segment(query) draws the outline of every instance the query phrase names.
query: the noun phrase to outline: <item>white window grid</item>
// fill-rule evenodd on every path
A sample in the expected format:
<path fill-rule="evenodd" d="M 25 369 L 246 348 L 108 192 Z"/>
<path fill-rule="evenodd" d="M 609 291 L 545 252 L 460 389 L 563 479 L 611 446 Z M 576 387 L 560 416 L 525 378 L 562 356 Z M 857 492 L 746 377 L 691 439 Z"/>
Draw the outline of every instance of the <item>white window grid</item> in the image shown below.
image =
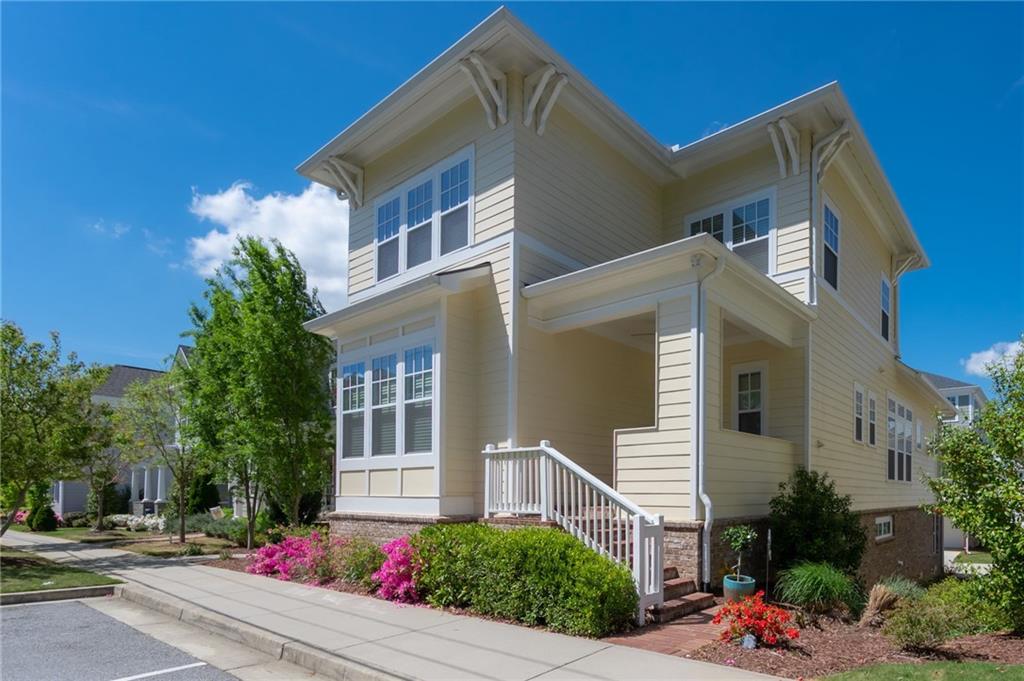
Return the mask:
<path fill-rule="evenodd" d="M 894 536 L 893 516 L 875 517 L 875 539 L 877 540 L 886 539 Z"/>
<path fill-rule="evenodd" d="M 868 400 L 868 444 L 875 447 L 877 443 L 877 396 L 873 393 L 869 393 Z"/>
<path fill-rule="evenodd" d="M 473 150 L 470 146 L 393 189 L 375 201 L 378 229 L 374 247 L 375 269 L 375 281 L 381 282 L 404 273 L 427 267 L 429 263 L 444 255 L 465 248 L 472 244 L 473 216 L 472 204 Z M 465 208 L 465 236 L 456 240 L 457 245 L 443 253 L 441 239 L 443 217 Z M 417 236 L 424 239 L 429 235 L 430 249 L 429 257 L 424 258 L 422 251 L 410 253 L 409 240 Z M 393 239 L 397 239 L 397 267 L 391 265 L 393 256 L 390 251 L 385 254 L 382 248 Z M 382 254 L 388 259 L 383 263 Z M 446 191 L 440 188 L 447 184 Z"/>
<path fill-rule="evenodd" d="M 763 399 L 764 390 L 763 377 L 761 370 L 741 371 L 737 376 L 737 423 L 739 420 L 739 416 L 748 413 L 758 413 L 761 417 L 760 430 L 763 435 L 765 431 L 764 426 Z"/>
<path fill-rule="evenodd" d="M 865 422 L 864 418 L 865 414 L 865 391 L 861 385 L 854 383 L 854 430 L 853 435 L 856 442 L 863 443 L 865 439 L 865 435 L 864 428 Z"/>
<path fill-rule="evenodd" d="M 888 480 L 900 482 L 912 482 L 913 416 L 913 412 L 896 398 L 890 397 L 887 400 L 887 428 L 888 434 L 887 443 L 886 475 Z"/>
<path fill-rule="evenodd" d="M 776 205 L 774 189 L 768 189 L 723 203 L 687 216 L 684 221 L 687 236 L 694 236 L 701 233 L 708 233 L 731 250 L 763 240 L 767 241 L 768 255 L 768 270 L 766 274 L 776 274 L 775 242 L 776 224 L 775 215 Z"/>
<path fill-rule="evenodd" d="M 828 205 L 824 205 L 824 237 L 825 245 L 832 250 L 833 253 L 838 256 L 840 248 L 839 234 L 840 226 L 840 221 L 838 217 Z"/>

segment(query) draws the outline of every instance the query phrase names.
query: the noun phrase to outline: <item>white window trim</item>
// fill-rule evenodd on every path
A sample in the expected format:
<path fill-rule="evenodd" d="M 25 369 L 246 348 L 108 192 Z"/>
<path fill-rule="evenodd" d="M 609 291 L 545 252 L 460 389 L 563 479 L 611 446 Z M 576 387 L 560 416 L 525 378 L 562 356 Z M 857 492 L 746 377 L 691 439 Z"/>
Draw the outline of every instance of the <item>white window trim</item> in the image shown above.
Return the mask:
<path fill-rule="evenodd" d="M 738 381 L 738 376 L 742 373 L 761 371 L 761 437 L 768 437 L 768 361 L 758 361 L 743 364 L 733 365 L 731 373 L 731 416 L 732 430 L 739 432 Z M 756 435 L 745 433 L 754 436 Z"/>
<path fill-rule="evenodd" d="M 388 469 L 437 466 L 440 445 L 441 411 L 440 407 L 443 379 L 440 362 L 439 329 L 431 327 L 406 334 L 401 333 L 402 326 L 398 326 L 399 335 L 377 343 L 369 343 L 347 353 L 338 353 L 337 364 L 339 375 L 342 366 L 360 362 L 365 362 L 364 399 L 364 452 L 362 457 L 342 457 L 342 424 L 340 391 L 336 411 L 336 451 L 337 471 Z M 404 453 L 404 418 L 405 394 L 404 350 L 424 344 L 431 344 L 433 353 L 432 428 L 432 446 L 430 452 Z M 372 386 L 371 379 L 373 357 L 396 353 L 396 454 L 372 456 L 372 419 L 369 413 L 372 408 Z"/>
<path fill-rule="evenodd" d="M 894 290 L 890 278 L 882 271 L 879 286 L 879 316 L 877 320 L 878 326 L 875 333 L 887 344 L 892 344 L 894 333 L 893 312 L 892 314 L 893 306 Z M 888 287 L 889 303 L 889 309 L 886 311 L 882 305 L 881 292 L 881 285 L 884 284 Z M 884 311 L 888 316 L 887 325 L 888 339 L 881 332 L 881 318 Z"/>
<path fill-rule="evenodd" d="M 372 203 L 373 258 L 374 285 L 383 284 L 406 275 L 413 276 L 427 272 L 443 257 L 447 257 L 474 246 L 475 239 L 475 147 L 470 145 L 378 195 Z M 467 207 L 467 244 L 442 256 L 440 251 L 441 237 L 441 215 L 440 200 L 441 188 L 440 175 L 453 165 L 466 160 L 469 164 L 469 183 Z M 407 261 L 408 227 L 408 191 L 428 180 L 433 179 L 432 189 L 431 256 L 427 261 L 410 268 L 406 267 Z M 399 209 L 400 223 L 398 237 L 398 268 L 395 273 L 387 277 L 379 278 L 377 218 L 378 207 L 395 199 L 399 198 Z"/>
<path fill-rule="evenodd" d="M 827 193 L 822 192 L 822 203 L 820 220 L 821 228 L 821 237 L 822 251 L 820 259 L 821 265 L 821 281 L 828 285 L 832 289 L 832 293 L 837 294 L 843 289 L 842 284 L 841 264 L 842 260 L 841 251 L 843 251 L 842 243 L 845 221 L 842 213 Z M 825 279 L 824 272 L 824 249 L 832 250 L 825 240 L 825 209 L 826 207 L 835 215 L 839 222 L 839 251 L 834 251 L 837 260 L 836 283 L 834 287 Z"/>
<path fill-rule="evenodd" d="M 895 530 L 893 516 L 888 515 L 874 518 L 875 532 L 875 540 L 878 541 L 889 539 L 895 536 Z M 880 527 L 888 523 L 888 533 L 878 534 Z"/>
<path fill-rule="evenodd" d="M 912 473 L 905 466 L 903 479 L 899 477 L 899 439 L 898 435 L 899 427 L 899 407 L 903 406 L 904 412 L 908 411 L 907 402 L 894 393 L 887 392 L 885 404 L 885 419 L 886 429 L 885 434 L 886 440 L 883 464 L 886 482 L 904 485 L 912 485 L 914 481 Z M 894 478 L 888 478 L 888 402 L 891 398 L 895 402 L 896 410 L 895 414 L 897 430 L 895 447 L 896 457 L 894 465 Z M 904 453 L 911 455 L 911 466 L 914 460 L 913 433 L 913 421 L 910 421 L 910 430 L 907 436 L 911 444 Z"/>
<path fill-rule="evenodd" d="M 733 208 L 763 199 L 769 199 L 769 230 L 767 238 L 769 245 L 769 272 L 765 275 L 772 276 L 777 275 L 777 223 L 778 204 L 776 199 L 777 189 L 776 185 L 771 186 L 703 208 L 685 215 L 683 222 L 683 233 L 685 237 L 691 236 L 689 232 L 691 223 L 711 216 L 717 213 L 723 213 L 723 243 L 731 252 L 733 248 L 731 218 L 731 212 Z M 741 243 L 753 243 L 751 241 Z"/>
<path fill-rule="evenodd" d="M 855 443 L 864 445 L 868 442 L 868 423 L 869 409 L 868 394 L 862 384 L 854 382 L 853 388 L 852 433 L 852 438 Z M 856 427 L 857 411 L 857 395 L 859 394 L 861 398 L 861 412 L 860 416 L 861 424 L 861 435 L 859 439 L 857 437 Z"/>
<path fill-rule="evenodd" d="M 867 396 L 867 432 L 866 445 L 872 447 L 877 447 L 880 433 L 878 425 L 878 419 L 880 402 L 876 394 L 872 391 L 868 391 Z M 870 428 L 872 424 L 875 426 L 875 439 L 874 443 L 871 442 L 870 433 Z M 871 410 L 871 404 L 873 401 L 875 406 L 874 412 L 874 416 L 872 419 Z"/>

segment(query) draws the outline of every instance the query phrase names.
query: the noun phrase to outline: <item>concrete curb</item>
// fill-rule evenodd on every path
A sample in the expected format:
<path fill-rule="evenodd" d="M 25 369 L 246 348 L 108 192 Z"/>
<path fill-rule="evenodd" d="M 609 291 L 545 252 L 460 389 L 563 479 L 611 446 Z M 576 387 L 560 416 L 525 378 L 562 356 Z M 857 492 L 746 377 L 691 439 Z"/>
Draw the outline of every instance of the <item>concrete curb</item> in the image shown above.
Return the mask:
<path fill-rule="evenodd" d="M 189 602 L 151 588 L 136 584 L 117 585 L 115 595 L 189 624 L 229 639 L 251 648 L 338 681 L 416 681 L 412 677 L 385 671 L 293 639 L 287 638 L 233 618 L 198 606 Z"/>
<path fill-rule="evenodd" d="M 110 596 L 115 594 L 118 584 L 103 585 L 20 592 L 0 593 L 0 605 L 12 605 L 74 599 Z"/>

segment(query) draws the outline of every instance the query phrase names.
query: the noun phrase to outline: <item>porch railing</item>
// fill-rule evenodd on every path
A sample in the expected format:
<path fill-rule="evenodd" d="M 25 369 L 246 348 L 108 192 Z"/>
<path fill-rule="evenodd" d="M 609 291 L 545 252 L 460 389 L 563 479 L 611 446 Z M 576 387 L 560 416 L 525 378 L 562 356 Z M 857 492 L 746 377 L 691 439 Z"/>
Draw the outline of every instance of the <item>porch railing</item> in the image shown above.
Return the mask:
<path fill-rule="evenodd" d="M 663 546 L 664 524 L 662 516 L 650 514 L 552 447 L 548 441 L 542 441 L 538 447 L 497 448 L 489 444 L 485 450 L 485 517 L 500 513 L 522 516 L 537 515 L 543 520 L 554 522 L 593 550 L 629 568 L 632 573 L 639 597 L 638 620 L 642 624 L 645 608 L 663 603 Z"/>

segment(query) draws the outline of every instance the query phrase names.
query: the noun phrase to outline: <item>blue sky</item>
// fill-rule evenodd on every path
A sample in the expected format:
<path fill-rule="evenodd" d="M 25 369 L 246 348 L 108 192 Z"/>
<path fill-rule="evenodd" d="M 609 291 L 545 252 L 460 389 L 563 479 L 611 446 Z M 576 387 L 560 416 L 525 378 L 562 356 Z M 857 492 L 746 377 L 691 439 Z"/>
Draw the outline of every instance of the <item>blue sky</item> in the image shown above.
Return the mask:
<path fill-rule="evenodd" d="M 471 28 L 497 4 L 40 4 L 2 3 L 2 316 L 20 323 L 33 338 L 59 328 L 67 346 L 89 361 L 159 366 L 187 327 L 186 306 L 202 294 L 202 274 L 213 269 L 237 231 L 282 234 L 333 300 L 340 300 L 346 223 L 342 206 L 293 172 L 295 165 Z M 511 9 L 666 145 L 691 141 L 835 79 L 840 81 L 934 264 L 903 279 L 903 356 L 913 366 L 965 379 L 964 358 L 1016 338 L 1024 326 L 1024 105 L 1024 4 L 770 4 L 512 4 Z"/>

